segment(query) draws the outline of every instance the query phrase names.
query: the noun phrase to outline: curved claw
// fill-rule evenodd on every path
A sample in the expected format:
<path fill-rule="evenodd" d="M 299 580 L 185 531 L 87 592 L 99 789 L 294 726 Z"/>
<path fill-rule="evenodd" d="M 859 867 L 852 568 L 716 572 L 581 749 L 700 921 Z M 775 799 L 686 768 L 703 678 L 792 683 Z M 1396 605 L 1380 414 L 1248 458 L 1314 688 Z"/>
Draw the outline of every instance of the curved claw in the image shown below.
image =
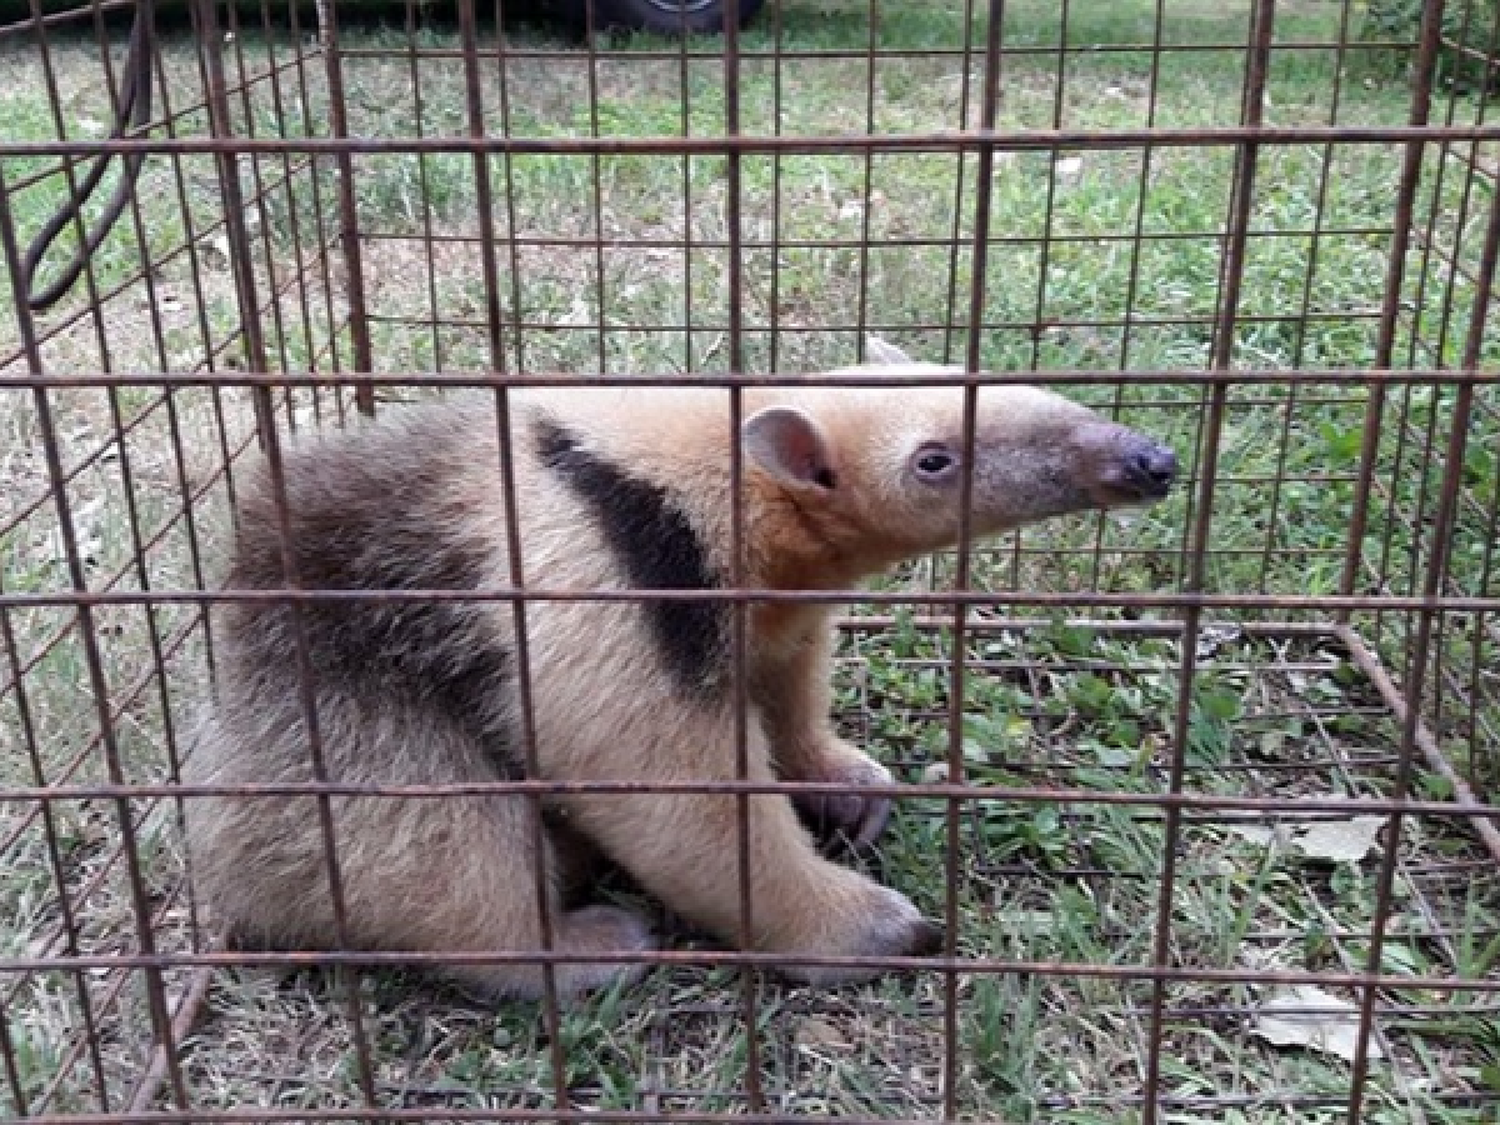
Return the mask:
<path fill-rule="evenodd" d="M 893 803 L 889 798 L 880 796 L 867 796 L 859 799 L 863 809 L 856 831 L 850 838 L 850 847 L 857 852 L 861 852 L 873 846 L 883 834 L 889 823 L 893 808 Z"/>
<path fill-rule="evenodd" d="M 857 794 L 796 794 L 794 804 L 826 855 L 836 853 L 846 848 L 856 854 L 864 852 L 874 845 L 889 825 L 893 803 L 884 796 L 864 796 Z"/>

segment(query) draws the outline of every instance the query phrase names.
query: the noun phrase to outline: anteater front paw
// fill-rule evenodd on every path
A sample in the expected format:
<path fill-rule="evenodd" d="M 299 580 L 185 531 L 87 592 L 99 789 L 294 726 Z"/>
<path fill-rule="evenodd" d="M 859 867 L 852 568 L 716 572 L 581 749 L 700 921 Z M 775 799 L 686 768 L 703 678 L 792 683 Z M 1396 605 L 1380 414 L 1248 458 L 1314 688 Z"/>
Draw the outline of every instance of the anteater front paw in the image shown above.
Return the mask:
<path fill-rule="evenodd" d="M 886 796 L 852 791 L 847 793 L 794 793 L 793 802 L 803 822 L 814 835 L 825 854 L 833 854 L 845 849 L 857 854 L 873 846 L 887 828 L 892 810 L 892 801 Z M 890 784 L 894 778 L 886 768 L 853 748 L 840 744 L 840 753 L 827 755 L 816 771 L 805 774 L 803 780 L 844 784 L 853 787 Z"/>
<path fill-rule="evenodd" d="M 859 877 L 860 883 L 855 895 L 846 900 L 842 910 L 827 904 L 821 918 L 821 933 L 796 943 L 802 952 L 871 958 L 905 957 L 924 958 L 940 955 L 946 942 L 943 927 L 925 918 L 911 901 L 898 892 Z M 828 986 L 865 981 L 891 970 L 887 967 L 811 965 L 792 962 L 781 966 L 781 971 L 792 979 L 819 986 Z"/>

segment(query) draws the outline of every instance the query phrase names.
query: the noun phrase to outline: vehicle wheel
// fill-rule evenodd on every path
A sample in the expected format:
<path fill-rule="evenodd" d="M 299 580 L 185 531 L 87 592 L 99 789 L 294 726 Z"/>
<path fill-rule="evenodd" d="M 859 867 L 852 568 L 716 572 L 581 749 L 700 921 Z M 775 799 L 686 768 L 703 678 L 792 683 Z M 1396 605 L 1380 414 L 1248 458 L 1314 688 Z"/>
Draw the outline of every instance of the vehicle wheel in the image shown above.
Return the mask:
<path fill-rule="evenodd" d="M 684 32 L 713 34 L 724 31 L 725 0 L 596 0 L 596 18 L 603 24 L 668 35 Z M 763 5 L 765 0 L 739 0 L 738 9 L 742 27 Z"/>

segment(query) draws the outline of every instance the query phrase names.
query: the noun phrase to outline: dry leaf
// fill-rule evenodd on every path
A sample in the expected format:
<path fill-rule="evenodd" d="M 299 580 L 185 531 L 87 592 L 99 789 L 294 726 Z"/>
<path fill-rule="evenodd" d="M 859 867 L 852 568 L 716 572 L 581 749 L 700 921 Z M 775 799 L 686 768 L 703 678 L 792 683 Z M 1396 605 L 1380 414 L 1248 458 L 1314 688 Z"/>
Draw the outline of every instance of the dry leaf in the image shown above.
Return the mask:
<path fill-rule="evenodd" d="M 1223 625 L 1209 625 L 1201 628 L 1196 645 L 1196 654 L 1199 659 L 1206 659 L 1217 654 L 1220 648 L 1228 644 L 1237 643 L 1244 633 L 1241 628 L 1232 624 Z"/>
<path fill-rule="evenodd" d="M 809 1018 L 802 1021 L 796 1032 L 796 1042 L 801 1047 L 815 1049 L 821 1048 L 828 1049 L 846 1048 L 848 1044 L 838 1028 L 827 1022 L 816 1018 Z"/>
<path fill-rule="evenodd" d="M 1278 1046 L 1300 1046 L 1333 1054 L 1347 1061 L 1354 1059 L 1359 1033 L 1358 1009 L 1353 1005 L 1314 986 L 1299 985 L 1274 992 L 1261 1006 L 1251 1030 L 1254 1034 Z M 1383 1050 L 1372 1034 L 1367 1055 L 1373 1059 L 1383 1058 Z"/>
<path fill-rule="evenodd" d="M 230 255 L 229 241 L 226 232 L 220 231 L 204 240 L 204 248 L 212 251 L 223 259 L 222 265 L 227 267 Z"/>
<path fill-rule="evenodd" d="M 1264 846 L 1268 846 L 1280 837 L 1282 843 L 1286 842 L 1285 834 L 1277 826 L 1255 825 L 1230 825 L 1227 830 L 1232 834 L 1240 837 L 1250 842 Z"/>
<path fill-rule="evenodd" d="M 1307 824 L 1301 836 L 1293 841 L 1298 848 L 1311 857 L 1337 862 L 1359 862 L 1375 847 L 1378 834 L 1387 819 L 1381 816 L 1358 816 L 1348 820 L 1325 820 Z"/>
<path fill-rule="evenodd" d="M 871 334 L 866 337 L 867 360 L 872 363 L 886 365 L 905 365 L 912 362 L 909 356 L 899 347 L 877 336 Z"/>
<path fill-rule="evenodd" d="M 930 764 L 923 769 L 921 776 L 921 784 L 939 784 L 946 783 L 949 778 L 949 767 L 947 762 L 936 762 Z"/>
<path fill-rule="evenodd" d="M 1257 825 L 1230 825 L 1229 832 L 1253 843 L 1268 846 L 1274 842 L 1282 846 L 1293 846 L 1309 857 L 1336 863 L 1356 863 L 1364 859 L 1377 844 L 1377 836 L 1387 820 L 1381 816 L 1357 816 L 1349 819 L 1325 819 L 1303 822 L 1282 822 L 1273 826 Z"/>
<path fill-rule="evenodd" d="M 1050 911 L 1017 909 L 999 912 L 995 916 L 995 920 L 1009 933 L 1025 936 L 1052 933 L 1058 929 L 1056 914 Z"/>
<path fill-rule="evenodd" d="M 558 327 L 574 327 L 585 326 L 592 323 L 592 316 L 588 302 L 582 297 L 578 297 L 573 302 L 567 314 L 560 318 L 557 323 Z"/>

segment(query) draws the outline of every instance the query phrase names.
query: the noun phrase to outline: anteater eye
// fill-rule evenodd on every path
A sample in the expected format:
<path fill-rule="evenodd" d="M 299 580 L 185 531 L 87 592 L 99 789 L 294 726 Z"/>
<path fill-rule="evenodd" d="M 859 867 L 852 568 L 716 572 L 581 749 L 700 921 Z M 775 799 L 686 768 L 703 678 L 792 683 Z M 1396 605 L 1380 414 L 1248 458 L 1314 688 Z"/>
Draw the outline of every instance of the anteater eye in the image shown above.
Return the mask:
<path fill-rule="evenodd" d="M 951 474 L 957 463 L 955 456 L 949 451 L 942 449 L 926 449 L 918 452 L 914 458 L 912 463 L 918 474 L 924 478 L 939 479 Z"/>

